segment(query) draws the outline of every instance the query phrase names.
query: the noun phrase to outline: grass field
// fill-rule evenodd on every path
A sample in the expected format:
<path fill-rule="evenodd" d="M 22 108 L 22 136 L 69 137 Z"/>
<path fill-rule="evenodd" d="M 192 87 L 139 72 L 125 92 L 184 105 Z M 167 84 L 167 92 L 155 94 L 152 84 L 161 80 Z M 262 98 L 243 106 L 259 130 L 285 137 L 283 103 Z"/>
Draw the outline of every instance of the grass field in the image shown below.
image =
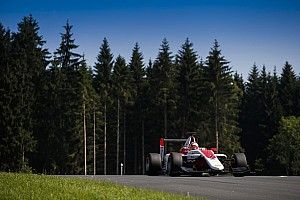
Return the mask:
<path fill-rule="evenodd" d="M 0 173 L 0 199 L 50 199 L 131 199 L 136 200 L 147 199 L 170 199 L 174 200 L 181 199 L 194 199 L 194 198 L 176 195 L 172 194 L 140 189 L 118 185 L 106 182 L 76 178 L 65 178 L 52 176 L 28 174 L 6 173 Z"/>

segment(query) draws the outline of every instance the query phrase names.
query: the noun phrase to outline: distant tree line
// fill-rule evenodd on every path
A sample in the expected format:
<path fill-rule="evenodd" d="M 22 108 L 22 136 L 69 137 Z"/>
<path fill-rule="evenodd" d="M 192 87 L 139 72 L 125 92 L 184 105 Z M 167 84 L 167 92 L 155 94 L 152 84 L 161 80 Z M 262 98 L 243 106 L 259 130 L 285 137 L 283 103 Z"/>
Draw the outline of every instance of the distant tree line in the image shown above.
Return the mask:
<path fill-rule="evenodd" d="M 171 52 L 167 39 L 163 39 L 156 58 L 146 63 L 137 42 L 133 48 L 130 60 L 128 62 L 120 55 L 114 56 L 105 37 L 100 46 L 96 63 L 92 66 L 88 66 L 83 55 L 76 52 L 78 46 L 75 42 L 72 32 L 72 25 L 67 21 L 60 36 L 61 42 L 52 56 L 45 47 L 46 40 L 39 33 L 39 23 L 30 15 L 23 18 L 19 24 L 17 32 L 12 32 L 0 24 L 0 171 L 32 171 L 36 173 L 57 174 L 120 174 L 120 163 L 124 164 L 125 174 L 142 174 L 144 170 L 144 158 L 150 152 L 159 152 L 159 137 L 176 138 L 184 138 L 188 132 L 196 132 L 200 146 L 217 147 L 219 152 L 229 154 L 241 151 L 245 152 L 251 168 L 262 174 L 279 174 L 300 175 L 300 76 L 295 74 L 291 65 L 287 61 L 283 66 L 281 74 L 277 74 L 276 69 L 271 73 L 263 66 L 261 71 L 254 63 L 246 81 L 237 72 L 233 72 L 228 62 L 221 53 L 219 43 L 215 40 L 206 58 L 200 59 L 190 40 L 186 39 L 176 54 Z"/>

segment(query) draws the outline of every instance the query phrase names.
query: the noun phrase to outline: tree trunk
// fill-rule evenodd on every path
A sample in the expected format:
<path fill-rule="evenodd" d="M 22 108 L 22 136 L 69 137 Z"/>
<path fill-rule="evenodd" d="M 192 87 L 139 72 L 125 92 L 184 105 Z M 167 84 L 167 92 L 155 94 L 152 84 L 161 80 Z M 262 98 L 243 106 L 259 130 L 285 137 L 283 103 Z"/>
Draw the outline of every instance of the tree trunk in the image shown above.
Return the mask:
<path fill-rule="evenodd" d="M 93 165 L 94 169 L 94 175 L 96 175 L 96 129 L 95 114 L 95 105 L 94 103 L 94 107 L 93 120 L 94 124 L 93 125 L 93 149 L 94 153 L 93 151 L 94 155 L 94 167 Z"/>
<path fill-rule="evenodd" d="M 123 165 L 124 163 L 123 168 L 123 174 L 127 173 L 126 172 L 125 168 L 126 170 L 126 114 L 125 109 L 124 107 L 123 120 Z"/>
<path fill-rule="evenodd" d="M 218 95 L 216 91 L 215 106 L 215 128 L 216 144 L 216 153 L 218 153 L 219 147 L 219 140 L 218 125 L 219 118 L 218 113 Z"/>
<path fill-rule="evenodd" d="M 145 152 L 144 154 L 145 147 L 143 146 L 145 145 L 144 138 L 144 120 L 142 120 L 142 174 L 144 174 L 145 165 L 144 167 L 145 161 L 144 163 L 145 159 L 145 154 L 144 156 Z"/>
<path fill-rule="evenodd" d="M 106 113 L 107 111 L 106 112 L 107 107 L 106 109 L 107 104 L 106 106 L 106 102 L 105 100 L 104 111 L 104 175 L 106 175 L 106 138 L 107 130 Z"/>
<path fill-rule="evenodd" d="M 86 144 L 86 122 L 85 111 L 86 113 L 85 108 L 85 104 L 84 93 L 83 96 L 83 124 L 84 140 L 84 175 L 87 175 L 87 153 L 86 149 L 87 151 L 86 147 L 87 149 Z"/>
<path fill-rule="evenodd" d="M 119 139 L 120 141 L 119 136 L 119 127 L 120 129 L 119 118 L 120 118 L 119 115 L 120 111 L 119 113 L 120 109 L 120 101 L 118 98 L 117 107 L 117 151 L 116 166 L 116 174 L 119 174 Z"/>

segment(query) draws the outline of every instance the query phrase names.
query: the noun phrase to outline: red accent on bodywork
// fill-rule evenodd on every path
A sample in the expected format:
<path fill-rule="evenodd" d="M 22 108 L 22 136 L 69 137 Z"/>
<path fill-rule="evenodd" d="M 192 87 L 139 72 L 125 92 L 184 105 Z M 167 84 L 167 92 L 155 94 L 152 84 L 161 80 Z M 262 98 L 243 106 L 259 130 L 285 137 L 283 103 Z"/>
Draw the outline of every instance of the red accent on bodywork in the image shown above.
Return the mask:
<path fill-rule="evenodd" d="M 211 150 L 199 150 L 208 158 L 212 158 L 213 159 L 217 157 L 215 156 L 213 151 Z"/>
<path fill-rule="evenodd" d="M 217 153 L 217 148 L 213 147 L 215 148 L 210 148 L 210 150 L 211 150 L 215 153 Z"/>
<path fill-rule="evenodd" d="M 160 146 L 164 146 L 164 138 L 160 138 Z"/>

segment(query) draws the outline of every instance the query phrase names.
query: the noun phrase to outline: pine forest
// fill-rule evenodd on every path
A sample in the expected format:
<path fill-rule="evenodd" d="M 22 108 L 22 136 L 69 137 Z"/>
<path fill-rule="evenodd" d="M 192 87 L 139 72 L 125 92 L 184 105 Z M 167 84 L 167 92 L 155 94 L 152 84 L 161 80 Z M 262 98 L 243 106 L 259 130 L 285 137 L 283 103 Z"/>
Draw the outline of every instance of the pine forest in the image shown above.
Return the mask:
<path fill-rule="evenodd" d="M 188 133 L 195 132 L 200 146 L 217 147 L 218 151 L 230 155 L 236 152 L 245 152 L 250 168 L 260 174 L 267 175 L 285 174 L 290 175 L 300 175 L 300 75 L 295 73 L 292 65 L 283 59 L 282 65 L 272 71 L 267 71 L 265 66 L 242 66 L 250 69 L 246 78 L 231 69 L 230 62 L 222 53 L 219 41 L 212 41 L 211 48 L 207 55 L 197 55 L 192 42 L 188 38 L 184 40 L 179 50 L 174 52 L 170 49 L 168 40 L 164 38 L 159 46 L 157 56 L 154 60 L 145 61 L 141 46 L 137 43 L 133 46 L 130 59 L 126 60 L 122 55 L 113 55 L 107 38 L 99 38 L 99 51 L 94 65 L 89 66 L 84 56 L 77 51 L 76 35 L 73 35 L 73 26 L 68 22 L 61 28 L 60 41 L 55 52 L 48 52 L 45 39 L 39 32 L 40 28 L 37 21 L 30 15 L 22 19 L 16 32 L 12 32 L 0 23 L 0 171 L 18 172 L 22 171 L 27 172 L 50 174 L 120 174 L 120 163 L 124 164 L 124 174 L 144 174 L 145 156 L 150 152 L 159 152 L 159 138 L 186 138 Z"/>

